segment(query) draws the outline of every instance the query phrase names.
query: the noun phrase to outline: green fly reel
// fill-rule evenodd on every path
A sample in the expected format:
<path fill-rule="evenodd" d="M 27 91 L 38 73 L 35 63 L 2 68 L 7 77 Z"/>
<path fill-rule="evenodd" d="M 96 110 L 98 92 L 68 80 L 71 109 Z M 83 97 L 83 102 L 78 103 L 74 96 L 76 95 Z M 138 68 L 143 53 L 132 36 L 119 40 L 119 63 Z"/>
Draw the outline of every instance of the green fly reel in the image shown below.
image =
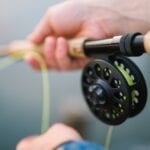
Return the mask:
<path fill-rule="evenodd" d="M 95 60 L 86 66 L 84 69 L 82 77 L 82 88 L 84 96 L 89 107 L 92 112 L 96 117 L 102 121 L 107 124 L 114 125 L 118 125 L 122 123 L 128 118 L 135 116 L 140 113 L 143 109 L 146 103 L 147 97 L 147 90 L 144 78 L 141 72 L 137 66 L 129 59 L 125 57 L 119 56 L 112 56 L 104 59 L 99 59 Z"/>

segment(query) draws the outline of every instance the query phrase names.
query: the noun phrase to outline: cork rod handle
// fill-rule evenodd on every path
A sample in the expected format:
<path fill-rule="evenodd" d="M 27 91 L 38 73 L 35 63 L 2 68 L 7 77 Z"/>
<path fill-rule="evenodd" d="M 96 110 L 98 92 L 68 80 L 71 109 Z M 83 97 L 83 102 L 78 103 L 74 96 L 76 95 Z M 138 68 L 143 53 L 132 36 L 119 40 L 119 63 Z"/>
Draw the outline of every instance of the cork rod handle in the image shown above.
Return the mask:
<path fill-rule="evenodd" d="M 43 45 L 36 45 L 27 41 L 16 41 L 12 43 L 9 46 L 9 54 L 14 57 L 19 57 L 23 55 L 29 51 L 35 51 L 41 54 L 42 56 Z M 86 57 L 84 53 L 84 49 L 83 46 L 86 39 L 87 38 L 78 38 L 80 39 L 76 39 L 70 40 L 68 41 L 68 45 L 69 49 L 68 47 L 69 54 L 71 57 L 75 57 L 82 58 Z"/>

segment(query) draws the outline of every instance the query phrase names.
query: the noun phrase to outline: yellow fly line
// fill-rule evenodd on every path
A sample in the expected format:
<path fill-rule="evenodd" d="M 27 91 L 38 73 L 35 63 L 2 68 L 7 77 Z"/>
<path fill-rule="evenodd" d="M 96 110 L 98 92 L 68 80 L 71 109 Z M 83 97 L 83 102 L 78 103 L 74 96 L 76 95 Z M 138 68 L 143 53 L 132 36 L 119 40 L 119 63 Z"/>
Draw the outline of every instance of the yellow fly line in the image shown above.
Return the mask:
<path fill-rule="evenodd" d="M 105 141 L 105 150 L 109 150 L 111 145 L 112 140 L 112 136 L 114 128 L 113 126 L 109 126 L 108 129 Z"/>
<path fill-rule="evenodd" d="M 49 127 L 50 121 L 50 87 L 48 73 L 47 67 L 41 55 L 38 53 L 34 51 L 27 51 L 27 53 L 22 54 L 24 55 L 19 55 L 19 58 L 18 56 L 16 57 L 6 57 L 1 59 L 0 62 L 0 70 L 2 70 L 14 64 L 20 60 L 21 60 L 28 55 L 32 55 L 38 62 L 40 64 L 42 77 L 43 89 L 43 105 L 42 112 L 41 129 L 41 133 L 45 132 Z"/>
<path fill-rule="evenodd" d="M 35 52 L 30 52 L 26 55 L 32 55 L 33 58 L 37 60 L 40 65 L 41 69 L 42 76 L 43 90 L 43 103 L 42 114 L 41 129 L 41 133 L 45 132 L 49 128 L 50 120 L 50 87 L 48 74 L 48 70 L 46 65 L 42 57 L 39 53 Z"/>
<path fill-rule="evenodd" d="M 48 74 L 48 70 L 44 60 L 41 54 L 40 52 L 39 54 L 39 50 L 35 51 L 36 47 L 34 47 L 32 51 L 32 49 L 28 50 L 28 47 L 27 50 L 21 51 L 20 50 L 15 52 L 15 51 L 9 56 L 11 57 L 7 57 L 0 60 L 0 70 L 4 69 L 17 62 L 19 61 L 17 60 L 22 60 L 28 55 L 32 55 L 33 58 L 37 60 L 40 65 L 42 77 L 43 89 L 43 102 L 42 111 L 41 128 L 41 133 L 45 132 L 49 127 L 50 123 L 50 87 Z M 105 143 L 105 149 L 108 150 L 109 150 L 112 139 L 113 128 L 114 127 L 110 126 L 107 133 Z M 20 49 L 20 47 L 16 49 Z M 39 47 L 36 48 L 39 49 Z"/>
<path fill-rule="evenodd" d="M 16 59 L 12 59 L 8 57 L 7 57 L 5 58 L 0 59 L 0 70 L 2 70 L 12 65 L 18 61 Z"/>

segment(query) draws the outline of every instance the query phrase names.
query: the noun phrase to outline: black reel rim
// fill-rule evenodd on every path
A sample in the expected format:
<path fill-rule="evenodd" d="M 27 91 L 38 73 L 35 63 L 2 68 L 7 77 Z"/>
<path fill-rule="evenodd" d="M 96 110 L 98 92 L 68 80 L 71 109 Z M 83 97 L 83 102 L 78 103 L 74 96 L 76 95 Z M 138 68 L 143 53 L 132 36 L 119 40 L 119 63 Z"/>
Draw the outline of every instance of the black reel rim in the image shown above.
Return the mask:
<path fill-rule="evenodd" d="M 133 117 L 139 114 L 144 108 L 146 104 L 147 100 L 147 88 L 145 80 L 138 66 L 128 58 L 121 56 L 115 56 L 111 61 L 115 59 L 116 60 L 120 62 L 121 63 L 123 63 L 126 67 L 130 69 L 130 74 L 134 76 L 134 81 L 137 83 L 131 88 L 130 86 L 129 88 L 130 90 L 134 90 L 132 89 L 134 88 L 137 93 L 135 97 L 135 103 L 131 97 L 131 101 L 129 117 Z M 138 103 L 137 101 L 138 99 Z M 132 96 L 132 93 L 131 94 Z"/>
<path fill-rule="evenodd" d="M 129 116 L 129 112 L 130 108 L 129 107 L 130 103 L 129 99 L 130 99 L 129 89 L 128 89 L 126 80 L 123 78 L 121 73 L 117 70 L 113 64 L 111 64 L 105 60 L 96 60 L 92 62 L 87 65 L 84 69 L 82 76 L 82 91 L 88 106 L 92 112 L 98 119 L 107 124 L 114 125 L 118 125 L 125 121 Z M 93 66 L 94 68 L 96 64 L 99 64 L 101 67 L 100 63 L 102 63 L 104 66 L 102 68 L 108 67 L 109 66 L 112 70 L 114 75 L 115 75 L 114 79 L 119 77 L 119 81 L 120 79 L 122 83 L 121 88 L 125 87 L 124 88 L 123 92 L 125 92 L 127 97 L 125 102 L 124 103 L 122 102 L 124 104 L 123 106 L 125 107 L 124 114 L 119 118 L 115 117 L 117 118 L 112 120 L 111 119 L 105 118 L 106 116 L 104 118 L 104 115 L 101 115 L 100 112 L 97 112 L 101 110 L 98 110 L 94 109 L 91 105 L 91 102 L 89 100 L 90 98 L 88 96 L 86 86 L 93 84 L 97 84 L 97 83 L 102 81 L 98 80 L 99 76 L 95 74 L 97 73 L 94 70 L 93 79 L 89 82 L 91 82 L 91 84 L 89 83 L 90 84 L 85 83 L 86 81 L 85 82 L 85 78 L 87 71 L 87 70 L 90 65 L 92 69 Z M 106 65 L 106 66 L 104 65 L 105 63 Z M 117 105 L 116 109 L 118 107 Z M 121 101 L 120 102 L 121 104 Z"/>

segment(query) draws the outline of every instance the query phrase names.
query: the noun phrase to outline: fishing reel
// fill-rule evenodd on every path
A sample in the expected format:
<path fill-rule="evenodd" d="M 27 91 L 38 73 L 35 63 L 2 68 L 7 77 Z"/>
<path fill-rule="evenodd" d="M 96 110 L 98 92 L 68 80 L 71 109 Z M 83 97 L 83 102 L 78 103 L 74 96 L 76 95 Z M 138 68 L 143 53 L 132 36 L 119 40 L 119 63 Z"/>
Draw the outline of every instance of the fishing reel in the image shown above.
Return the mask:
<path fill-rule="evenodd" d="M 114 125 L 118 125 L 122 123 L 129 118 L 138 115 L 142 111 L 145 106 L 147 98 L 147 90 L 145 81 L 143 76 L 141 72 L 137 66 L 129 59 L 124 56 L 139 56 L 146 52 L 150 52 L 150 32 L 144 35 L 140 33 L 136 32 L 134 33 L 129 33 L 125 35 L 118 36 L 108 39 L 92 40 L 84 38 L 70 40 L 68 46 L 68 52 L 70 56 L 74 58 L 91 57 L 98 58 L 93 61 L 86 66 L 83 71 L 82 80 L 82 88 L 85 99 L 90 109 L 95 116 L 100 120 L 107 124 Z M 42 54 L 43 45 L 35 45 L 26 41 L 18 41 L 9 45 L 0 48 L 0 56 L 5 56 L 20 57 L 25 55 L 27 51 L 36 52 Z"/>
<path fill-rule="evenodd" d="M 147 97 L 147 90 L 145 81 L 143 76 L 141 72 L 135 63 L 134 63 L 129 59 L 123 56 L 117 56 L 113 55 L 111 56 L 106 57 L 103 59 L 97 59 L 92 62 L 85 67 L 83 71 L 82 78 L 82 88 L 84 96 L 89 108 L 96 117 L 103 122 L 110 125 L 118 125 L 122 123 L 129 118 L 133 117 L 139 114 L 143 109 L 146 103 Z"/>
<path fill-rule="evenodd" d="M 112 125 L 118 125 L 122 123 L 129 118 L 133 117 L 137 115 L 142 111 L 145 106 L 147 99 L 147 89 L 145 81 L 143 75 L 138 67 L 135 63 L 125 56 L 139 56 L 143 54 L 148 49 L 145 43 L 149 43 L 149 38 L 146 38 L 139 33 L 128 33 L 128 34 L 121 36 L 114 37 L 110 39 L 106 39 L 102 40 L 86 42 L 84 48 L 84 53 L 88 56 L 94 56 L 95 60 L 87 65 L 84 69 L 82 76 L 82 91 L 88 106 L 91 111 L 98 119 L 107 124 Z"/>

